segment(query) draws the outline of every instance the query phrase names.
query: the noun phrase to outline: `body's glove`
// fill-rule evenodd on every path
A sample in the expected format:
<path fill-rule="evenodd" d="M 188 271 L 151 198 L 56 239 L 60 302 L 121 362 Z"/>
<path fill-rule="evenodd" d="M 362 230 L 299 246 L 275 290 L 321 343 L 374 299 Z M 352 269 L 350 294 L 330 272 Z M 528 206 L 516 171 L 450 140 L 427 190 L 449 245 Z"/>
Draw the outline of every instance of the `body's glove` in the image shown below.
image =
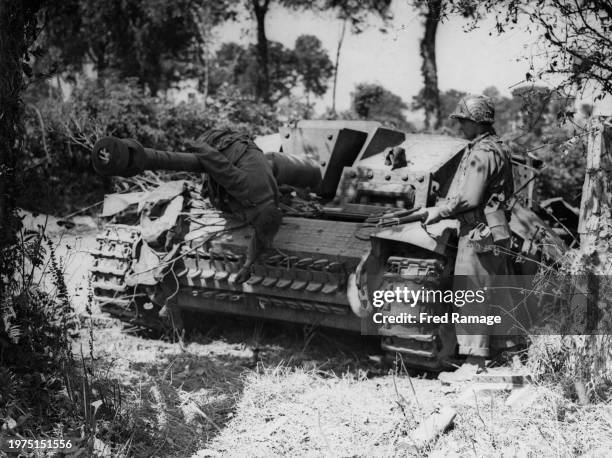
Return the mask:
<path fill-rule="evenodd" d="M 295 187 L 285 184 L 283 184 L 278 186 L 278 189 L 281 194 L 290 194 L 293 192 L 297 191 Z"/>
<path fill-rule="evenodd" d="M 399 216 L 399 223 L 407 222 L 420 221 L 425 221 L 426 217 L 428 216 L 428 212 L 426 208 L 416 207 L 418 208 L 406 211 L 402 211 L 403 215 Z M 392 216 L 391 218 L 383 216 L 383 218 L 392 219 Z"/>
<path fill-rule="evenodd" d="M 240 269 L 236 276 L 235 281 L 237 283 L 243 283 L 247 281 L 250 277 L 251 275 L 251 271 L 250 267 L 245 266 Z"/>
<path fill-rule="evenodd" d="M 442 210 L 442 209 L 438 207 L 429 207 L 425 209 L 426 215 L 424 219 L 424 225 L 434 224 L 444 218 L 441 216 Z"/>
<path fill-rule="evenodd" d="M 387 153 L 385 159 L 385 165 L 391 166 L 391 171 L 399 168 L 406 167 L 408 164 L 405 153 L 405 149 L 401 147 L 397 146 L 390 149 Z"/>

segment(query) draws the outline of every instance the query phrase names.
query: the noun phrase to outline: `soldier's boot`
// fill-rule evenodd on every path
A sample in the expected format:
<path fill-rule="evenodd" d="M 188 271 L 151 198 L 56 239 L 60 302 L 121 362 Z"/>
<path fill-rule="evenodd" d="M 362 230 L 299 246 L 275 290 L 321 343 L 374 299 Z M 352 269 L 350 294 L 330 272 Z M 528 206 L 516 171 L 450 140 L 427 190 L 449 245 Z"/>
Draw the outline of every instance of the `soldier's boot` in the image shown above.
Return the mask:
<path fill-rule="evenodd" d="M 444 384 L 450 384 L 467 382 L 474 379 L 477 374 L 485 370 L 485 357 L 469 356 L 460 368 L 453 372 L 442 372 L 438 375 L 438 379 Z"/>

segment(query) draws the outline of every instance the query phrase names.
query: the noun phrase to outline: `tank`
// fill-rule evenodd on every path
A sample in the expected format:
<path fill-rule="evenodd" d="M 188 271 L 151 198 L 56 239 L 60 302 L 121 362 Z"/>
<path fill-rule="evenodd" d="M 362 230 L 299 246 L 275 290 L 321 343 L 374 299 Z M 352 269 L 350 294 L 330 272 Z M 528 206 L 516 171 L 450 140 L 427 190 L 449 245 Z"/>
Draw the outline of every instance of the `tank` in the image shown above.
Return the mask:
<path fill-rule="evenodd" d="M 418 208 L 430 206 L 447 194 L 468 141 L 442 135 L 408 134 L 368 121 L 306 121 L 284 128 L 273 139 L 266 138 L 267 155 L 280 185 L 283 223 L 271 249 L 258 258 L 248 282 L 237 284 L 234 279 L 244 260 L 252 230 L 214 208 L 202 193 L 202 180 L 171 181 L 151 190 L 134 193 L 106 195 L 102 216 L 108 223 L 97 238 L 92 275 L 94 298 L 102 310 L 139 326 L 162 326 L 166 320 L 159 317 L 160 307 L 167 302 L 175 315 L 187 310 L 211 314 L 228 314 L 308 324 L 379 336 L 383 350 L 394 358 L 398 352 L 407 366 L 443 370 L 455 353 L 455 335 L 439 325 L 388 325 L 372 329 L 369 319 L 374 291 L 392 289 L 449 288 L 452 283 L 457 235 L 457 220 L 445 220 L 425 228 L 410 214 Z M 531 210 L 533 182 L 537 164 L 529 156 L 513 160 L 516 193 L 511 200 L 513 248 L 521 262 L 515 265 L 518 274 L 534 274 L 540 262 L 554 263 L 566 249 L 562 238 Z M 132 142 L 106 138 L 97 143 L 93 155 L 94 166 L 100 173 L 129 176 L 148 170 L 163 169 L 202 172 L 195 154 L 154 151 Z M 414 308 L 402 303 L 389 303 L 382 308 L 382 313 L 441 313 L 435 304 L 419 304 Z M 403 159 L 399 165 L 388 154 L 391 150 Z"/>

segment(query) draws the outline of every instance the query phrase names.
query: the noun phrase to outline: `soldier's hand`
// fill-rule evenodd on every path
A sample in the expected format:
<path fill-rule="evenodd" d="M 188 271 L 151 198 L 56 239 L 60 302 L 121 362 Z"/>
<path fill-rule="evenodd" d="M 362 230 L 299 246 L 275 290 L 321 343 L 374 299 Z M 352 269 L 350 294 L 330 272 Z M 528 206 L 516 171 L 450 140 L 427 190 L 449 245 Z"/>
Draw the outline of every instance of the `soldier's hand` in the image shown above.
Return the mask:
<path fill-rule="evenodd" d="M 410 221 L 425 221 L 426 217 L 427 217 L 428 213 L 426 208 L 419 208 L 413 211 L 409 211 L 408 215 L 405 217 L 410 219 Z"/>
<path fill-rule="evenodd" d="M 425 209 L 425 210 L 427 214 L 424 220 L 424 225 L 434 224 L 442 219 L 441 214 L 441 209 L 437 207 L 429 207 Z"/>

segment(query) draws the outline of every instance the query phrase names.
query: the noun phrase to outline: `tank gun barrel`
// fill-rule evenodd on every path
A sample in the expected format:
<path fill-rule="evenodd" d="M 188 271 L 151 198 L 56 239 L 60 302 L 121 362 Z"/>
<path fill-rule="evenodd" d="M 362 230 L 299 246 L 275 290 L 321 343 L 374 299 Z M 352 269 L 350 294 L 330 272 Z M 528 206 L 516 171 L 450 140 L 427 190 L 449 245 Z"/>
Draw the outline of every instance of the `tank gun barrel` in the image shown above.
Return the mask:
<path fill-rule="evenodd" d="M 205 172 L 196 154 L 164 151 L 146 148 L 136 141 L 131 139 L 121 139 L 114 137 L 105 137 L 96 142 L 93 149 L 92 160 L 93 166 L 97 173 L 106 176 L 120 176 L 129 177 L 141 173 L 146 170 L 164 170 L 198 172 Z"/>

